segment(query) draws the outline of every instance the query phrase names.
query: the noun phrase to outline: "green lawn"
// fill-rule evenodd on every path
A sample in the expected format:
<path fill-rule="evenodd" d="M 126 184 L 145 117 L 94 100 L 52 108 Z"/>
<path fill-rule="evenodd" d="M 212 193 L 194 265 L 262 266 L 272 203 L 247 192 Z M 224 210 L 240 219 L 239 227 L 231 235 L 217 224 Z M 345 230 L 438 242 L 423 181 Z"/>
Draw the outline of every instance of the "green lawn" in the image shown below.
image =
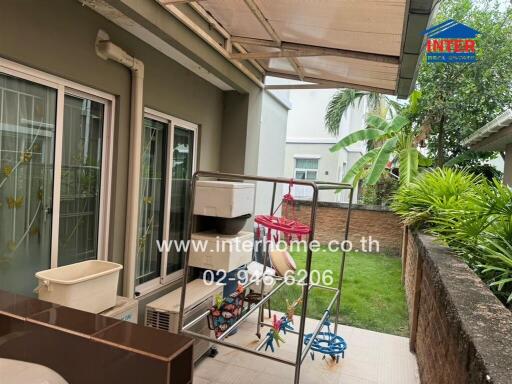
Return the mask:
<path fill-rule="evenodd" d="M 341 324 L 397 335 L 408 336 L 408 318 L 404 290 L 401 284 L 401 263 L 399 258 L 387 256 L 382 254 L 360 253 L 350 252 L 346 257 L 345 274 L 341 299 Z M 312 270 L 317 270 L 321 273 L 329 269 L 333 271 L 334 282 L 331 286 L 336 286 L 339 278 L 339 264 L 341 257 L 341 252 L 330 252 L 325 248 L 313 254 L 313 261 Z M 308 304 L 308 317 L 315 318 L 320 318 L 332 297 L 334 293 L 314 287 L 310 294 Z M 284 286 L 274 297 L 271 302 L 273 309 L 285 312 L 287 299 L 291 302 L 300 295 L 300 288 L 296 286 Z M 299 270 L 305 267 L 306 252 L 291 252 Z M 300 313 L 300 307 L 296 313 Z"/>

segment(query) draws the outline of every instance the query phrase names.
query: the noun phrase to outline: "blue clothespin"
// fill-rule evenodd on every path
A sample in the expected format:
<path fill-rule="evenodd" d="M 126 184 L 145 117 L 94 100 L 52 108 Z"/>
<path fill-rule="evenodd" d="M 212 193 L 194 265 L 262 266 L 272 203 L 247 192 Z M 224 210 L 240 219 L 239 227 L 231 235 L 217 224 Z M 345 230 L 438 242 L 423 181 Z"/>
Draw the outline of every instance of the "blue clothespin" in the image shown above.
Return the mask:
<path fill-rule="evenodd" d="M 266 352 L 269 346 L 272 352 L 276 351 L 274 349 L 273 343 L 274 339 L 274 333 L 272 330 L 267 333 L 267 338 L 265 350 Z"/>
<path fill-rule="evenodd" d="M 292 325 L 291 324 L 292 322 L 285 316 L 284 315 L 281 319 L 280 331 L 284 331 L 283 332 L 285 335 L 287 331 L 293 331 L 294 329 Z"/>

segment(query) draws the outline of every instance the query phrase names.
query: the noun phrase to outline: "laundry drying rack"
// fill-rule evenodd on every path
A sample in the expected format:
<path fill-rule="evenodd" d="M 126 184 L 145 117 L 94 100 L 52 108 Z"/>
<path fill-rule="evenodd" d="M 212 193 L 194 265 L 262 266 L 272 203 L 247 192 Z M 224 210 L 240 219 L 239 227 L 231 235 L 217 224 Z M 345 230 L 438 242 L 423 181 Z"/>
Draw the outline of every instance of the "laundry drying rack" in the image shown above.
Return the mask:
<path fill-rule="evenodd" d="M 349 199 L 343 240 L 348 240 L 353 192 L 352 185 L 341 183 L 266 177 L 214 172 L 198 171 L 193 176 L 191 182 L 191 197 L 189 209 L 187 239 L 191 238 L 194 222 L 194 205 L 197 180 L 204 179 L 230 181 L 246 181 L 270 183 L 273 185 L 272 200 L 270 206 L 270 215 L 273 216 L 277 189 L 277 184 L 306 186 L 312 189 L 311 211 L 310 218 L 305 269 L 306 273 L 303 279 L 298 280 L 293 277 L 274 277 L 276 283 L 268 293 L 264 293 L 265 285 L 261 280 L 267 278 L 264 273 L 256 280 L 251 279 L 247 286 L 260 283 L 261 289 L 261 300 L 242 314 L 240 318 L 228 328 L 218 337 L 211 337 L 190 330 L 209 315 L 211 311 L 206 311 L 184 325 L 184 313 L 187 283 L 190 275 L 189 258 L 190 246 L 185 254 L 183 281 L 181 295 L 181 310 L 179 314 L 179 329 L 181 333 L 275 361 L 295 367 L 294 384 L 299 384 L 301 365 L 307 356 L 313 344 L 313 340 L 320 334 L 323 324 L 329 320 L 332 307 L 335 306 L 334 317 L 334 335 L 337 331 L 340 309 L 341 293 L 345 263 L 345 252 L 342 253 L 338 286 L 336 288 L 317 284 L 311 284 L 311 270 L 313 254 L 311 244 L 315 239 L 315 227 L 317 212 L 319 191 L 328 190 L 349 190 Z M 302 286 L 302 306 L 299 329 L 287 332 L 298 335 L 297 349 L 295 359 L 287 359 L 261 351 L 266 344 L 268 336 L 264 336 L 260 343 L 255 348 L 251 348 L 224 340 L 253 313 L 259 310 L 256 333 L 261 340 L 261 327 L 273 327 L 262 320 L 263 305 L 286 284 L 294 284 Z M 305 341 L 305 324 L 306 320 L 309 294 L 312 289 L 323 289 L 333 292 L 333 297 L 314 330 Z M 264 267 L 269 264 L 269 245 L 267 241 L 264 256 Z"/>

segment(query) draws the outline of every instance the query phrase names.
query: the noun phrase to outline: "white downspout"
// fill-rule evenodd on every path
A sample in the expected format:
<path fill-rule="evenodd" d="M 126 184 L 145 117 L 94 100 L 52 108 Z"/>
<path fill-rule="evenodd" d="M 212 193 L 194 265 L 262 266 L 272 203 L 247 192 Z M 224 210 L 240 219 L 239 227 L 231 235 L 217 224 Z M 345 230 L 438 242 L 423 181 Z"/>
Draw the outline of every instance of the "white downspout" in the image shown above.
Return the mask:
<path fill-rule="evenodd" d="M 106 60 L 113 60 L 129 68 L 132 76 L 131 87 L 130 139 L 129 158 L 127 207 L 124 264 L 123 295 L 131 298 L 134 296 L 135 284 L 135 269 L 137 242 L 138 208 L 139 202 L 139 193 L 141 172 L 140 161 L 142 153 L 143 119 L 143 90 L 144 68 L 143 62 L 127 54 L 123 49 L 111 42 L 108 34 L 102 30 L 98 30 L 95 46 L 97 55 Z"/>

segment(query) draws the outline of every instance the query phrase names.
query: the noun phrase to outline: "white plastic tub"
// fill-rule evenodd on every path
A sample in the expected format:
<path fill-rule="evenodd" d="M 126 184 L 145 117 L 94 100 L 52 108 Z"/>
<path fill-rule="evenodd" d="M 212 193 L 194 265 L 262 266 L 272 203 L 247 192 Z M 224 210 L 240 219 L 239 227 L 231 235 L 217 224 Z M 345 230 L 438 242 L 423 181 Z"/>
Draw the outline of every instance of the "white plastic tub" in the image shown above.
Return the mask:
<path fill-rule="evenodd" d="M 252 247 L 254 239 L 254 233 L 241 231 L 236 235 L 221 235 L 214 231 L 192 233 L 191 238 L 192 242 L 198 242 L 197 248 L 192 243 L 190 251 L 189 265 L 200 268 L 215 270 L 222 270 L 226 272 L 232 271 L 250 262 L 252 258 Z M 204 242 L 204 253 L 201 248 L 202 246 L 199 242 Z"/>
<path fill-rule="evenodd" d="M 200 180 L 196 185 L 196 190 L 194 208 L 194 215 L 200 215 L 229 218 L 233 218 L 252 213 L 254 204 L 255 185 L 250 183 Z"/>
<path fill-rule="evenodd" d="M 115 306 L 118 281 L 120 271 L 123 267 L 119 264 L 105 261 L 95 260 L 90 260 L 56 268 L 42 271 L 36 273 L 36 277 L 39 281 L 39 285 L 37 289 L 39 299 L 74 308 L 94 313 L 99 313 Z"/>

